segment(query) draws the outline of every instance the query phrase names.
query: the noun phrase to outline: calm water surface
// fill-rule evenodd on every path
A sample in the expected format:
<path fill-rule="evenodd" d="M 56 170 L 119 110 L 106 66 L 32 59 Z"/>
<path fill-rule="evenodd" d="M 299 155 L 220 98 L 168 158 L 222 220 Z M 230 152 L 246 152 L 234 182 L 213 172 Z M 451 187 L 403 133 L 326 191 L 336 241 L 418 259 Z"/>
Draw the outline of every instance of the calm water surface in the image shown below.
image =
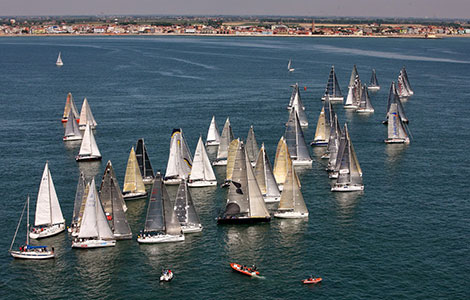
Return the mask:
<path fill-rule="evenodd" d="M 462 299 L 470 295 L 470 225 L 468 141 L 470 137 L 470 39 L 421 40 L 405 39 L 138 37 L 30 37 L 0 39 L 0 170 L 1 204 L 0 223 L 3 233 L 0 242 L 0 296 L 15 298 L 151 298 L 161 297 L 221 299 L 233 298 L 416 299 L 442 298 Z M 65 233 L 39 242 L 56 247 L 56 260 L 38 262 L 13 260 L 7 252 L 27 193 L 35 201 L 44 163 L 48 160 L 66 222 L 70 222 L 77 179 L 80 169 L 99 181 L 107 160 L 111 160 L 122 186 L 129 151 L 138 138 L 144 137 L 154 169 L 165 171 L 172 127 L 181 127 L 193 152 L 200 134 L 205 135 L 213 114 L 221 130 L 226 117 L 230 116 L 235 136 L 245 139 L 249 128 L 253 124 L 259 145 L 265 143 L 271 162 L 288 116 L 286 108 L 293 83 L 299 83 L 310 124 L 305 133 L 308 143 L 312 139 L 329 70 L 334 63 L 344 94 L 353 64 L 357 64 L 362 80 L 368 83 L 372 67 L 376 69 L 383 90 L 371 96 L 376 113 L 369 116 L 360 116 L 336 106 L 341 123 L 346 121 L 364 174 L 365 193 L 331 193 L 329 180 L 324 170 L 326 161 L 319 159 L 324 149 L 312 149 L 313 166 L 299 171 L 303 194 L 310 213 L 309 220 L 273 220 L 270 224 L 251 226 L 217 226 L 215 219 L 224 204 L 226 191 L 219 188 L 192 189 L 193 197 L 204 227 L 203 233 L 187 235 L 185 242 L 165 245 L 139 245 L 135 240 L 121 241 L 113 248 L 84 251 L 72 250 L 70 237 Z M 77 164 L 74 159 L 80 144 L 63 144 L 61 119 L 67 92 L 72 92 L 79 108 L 86 96 L 98 123 L 96 137 L 104 162 Z M 405 64 L 415 95 L 404 104 L 414 138 L 410 146 L 388 146 L 383 143 L 387 128 L 380 123 L 384 117 L 389 85 Z M 143 228 L 147 202 L 140 200 L 128 203 L 127 216 L 134 234 Z M 251 279 L 230 271 L 229 262 L 257 263 L 264 277 Z M 157 280 L 162 267 L 175 269 L 175 281 L 161 285 Z M 320 286 L 303 286 L 299 281 L 312 273 L 325 278 Z M 58 69 L 54 63 L 60 50 L 65 65 Z M 296 72 L 289 74 L 286 69 L 290 57 Z M 223 181 L 225 169 L 217 167 L 218 180 Z M 22 226 L 17 242 L 23 242 L 25 230 Z"/>

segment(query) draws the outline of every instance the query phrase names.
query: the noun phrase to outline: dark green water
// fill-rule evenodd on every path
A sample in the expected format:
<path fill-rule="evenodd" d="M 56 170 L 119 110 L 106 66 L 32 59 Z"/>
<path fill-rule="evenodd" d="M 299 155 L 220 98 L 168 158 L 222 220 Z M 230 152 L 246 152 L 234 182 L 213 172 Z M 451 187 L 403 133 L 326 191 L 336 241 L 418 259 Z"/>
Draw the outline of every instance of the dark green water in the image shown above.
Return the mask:
<path fill-rule="evenodd" d="M 0 38 L 0 182 L 1 192 L 0 227 L 3 233 L 0 243 L 0 297 L 51 299 L 80 298 L 148 298 L 173 297 L 177 299 L 272 298 L 311 299 L 315 298 L 346 299 L 422 299 L 437 298 L 462 299 L 469 296 L 470 260 L 469 148 L 470 110 L 470 39 L 421 40 L 403 39 L 245 38 L 198 38 L 160 37 L 131 38 L 45 37 L 41 38 Z M 308 221 L 274 219 L 270 224 L 253 226 L 216 226 L 215 218 L 225 201 L 225 190 L 214 188 L 191 190 L 204 227 L 202 234 L 187 235 L 184 243 L 160 245 L 140 245 L 134 240 L 118 242 L 115 248 L 72 251 L 70 238 L 64 233 L 40 242 L 55 247 L 58 256 L 55 260 L 38 262 L 13 260 L 7 252 L 27 193 L 35 200 L 44 163 L 48 160 L 64 215 L 69 225 L 79 168 L 100 180 L 107 160 L 111 160 L 121 183 L 130 148 L 139 137 L 144 137 L 155 169 L 165 170 L 172 127 L 181 127 L 193 152 L 200 134 L 205 137 L 211 117 L 214 113 L 220 129 L 229 115 L 235 135 L 245 139 L 249 128 L 253 124 L 259 144 L 264 141 L 271 161 L 288 117 L 286 108 L 293 83 L 308 87 L 302 94 L 310 124 L 305 133 L 308 141 L 312 139 L 329 70 L 334 63 L 344 94 L 353 64 L 357 64 L 362 80 L 369 82 L 371 68 L 376 69 L 383 90 L 371 96 L 376 113 L 367 117 L 344 111 L 340 105 L 336 107 L 341 123 L 346 121 L 364 174 L 364 194 L 331 193 L 321 149 L 313 149 L 314 165 L 299 172 L 302 190 L 310 215 Z M 79 108 L 84 97 L 88 99 L 98 124 L 96 138 L 103 157 L 103 163 L 77 165 L 74 159 L 80 145 L 68 146 L 62 142 L 63 127 L 60 121 L 67 92 L 72 92 Z M 405 64 L 415 94 L 405 105 L 414 139 L 408 147 L 384 145 L 386 127 L 380 124 L 384 117 L 389 85 Z M 128 218 L 134 234 L 142 229 L 147 201 L 128 202 Z M 258 265 L 264 278 L 251 279 L 230 271 L 229 262 Z M 175 281 L 160 285 L 158 279 L 161 267 L 171 267 L 175 272 Z M 303 286 L 299 281 L 312 273 L 325 278 L 320 286 Z M 60 50 L 65 66 L 58 69 L 54 63 Z M 290 74 L 285 70 L 290 57 L 296 70 Z M 224 168 L 216 168 L 218 179 L 223 180 Z M 18 242 L 22 242 L 25 230 L 22 226 Z"/>

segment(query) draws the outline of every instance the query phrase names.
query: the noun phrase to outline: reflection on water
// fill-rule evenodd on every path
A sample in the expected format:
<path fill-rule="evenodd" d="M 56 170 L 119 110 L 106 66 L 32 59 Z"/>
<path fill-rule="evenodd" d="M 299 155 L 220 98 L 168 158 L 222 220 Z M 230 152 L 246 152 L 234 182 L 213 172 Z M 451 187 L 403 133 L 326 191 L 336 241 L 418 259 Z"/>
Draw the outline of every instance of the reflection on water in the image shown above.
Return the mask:
<path fill-rule="evenodd" d="M 278 230 L 280 234 L 279 240 L 281 245 L 287 247 L 294 245 L 300 242 L 304 239 L 304 234 L 308 228 L 308 218 L 304 218 L 300 219 L 275 219 L 278 226 Z"/>
<path fill-rule="evenodd" d="M 400 161 L 402 159 L 404 151 L 409 146 L 406 144 L 386 144 L 385 151 L 387 156 L 387 160 L 386 160 L 388 164 L 393 165 Z"/>
<path fill-rule="evenodd" d="M 100 171 L 101 167 L 101 161 L 91 161 L 87 162 L 78 162 L 79 171 L 84 173 L 86 180 L 90 180 L 98 175 Z M 97 183 L 101 182 L 99 178 L 95 179 Z"/>
<path fill-rule="evenodd" d="M 324 153 L 325 154 L 327 147 L 322 147 L 316 146 L 318 147 L 312 147 L 312 151 L 313 151 L 315 158 L 316 156 L 316 161 L 319 162 L 325 161 L 327 162 L 329 160 L 323 159 L 321 159 L 321 157 Z"/>
<path fill-rule="evenodd" d="M 227 225 L 222 227 L 227 231 L 224 240 L 225 244 L 225 248 L 228 253 L 229 257 L 245 257 L 247 256 L 253 259 L 260 254 L 258 250 L 264 247 L 270 228 L 270 224 L 258 224 L 254 225 Z"/>
<path fill-rule="evenodd" d="M 63 143 L 65 148 L 66 148 L 67 152 L 71 152 L 73 151 L 74 156 L 76 151 L 77 153 L 79 152 L 75 150 L 78 150 L 80 148 L 81 144 L 81 140 L 76 140 L 78 141 L 68 141 Z"/>
<path fill-rule="evenodd" d="M 355 192 L 337 192 L 333 193 L 335 197 L 338 210 L 338 218 L 340 222 L 345 225 L 349 225 L 354 218 L 355 209 L 360 198 L 364 193 L 364 191 L 359 191 Z"/>

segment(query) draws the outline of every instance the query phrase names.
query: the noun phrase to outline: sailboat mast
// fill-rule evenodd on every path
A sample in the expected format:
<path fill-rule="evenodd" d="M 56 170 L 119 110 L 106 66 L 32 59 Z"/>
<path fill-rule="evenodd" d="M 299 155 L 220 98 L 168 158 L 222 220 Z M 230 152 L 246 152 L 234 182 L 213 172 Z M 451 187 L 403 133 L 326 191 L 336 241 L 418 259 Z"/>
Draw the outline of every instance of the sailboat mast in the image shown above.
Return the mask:
<path fill-rule="evenodd" d="M 29 205 L 30 199 L 28 194 L 27 201 L 27 222 L 26 239 L 26 245 L 29 245 L 29 226 L 30 228 L 29 219 Z"/>
<path fill-rule="evenodd" d="M 28 205 L 28 218 L 29 216 L 29 194 L 27 200 L 27 201 L 24 206 L 22 212 L 21 216 L 17 225 L 17 227 L 15 233 L 15 234 L 11 243 L 10 249 L 9 250 L 11 251 L 13 247 L 19 228 L 20 225 L 27 205 Z M 28 233 L 29 233 L 27 229 L 27 241 L 29 241 Z M 28 221 L 28 228 L 29 226 L 29 219 Z"/>

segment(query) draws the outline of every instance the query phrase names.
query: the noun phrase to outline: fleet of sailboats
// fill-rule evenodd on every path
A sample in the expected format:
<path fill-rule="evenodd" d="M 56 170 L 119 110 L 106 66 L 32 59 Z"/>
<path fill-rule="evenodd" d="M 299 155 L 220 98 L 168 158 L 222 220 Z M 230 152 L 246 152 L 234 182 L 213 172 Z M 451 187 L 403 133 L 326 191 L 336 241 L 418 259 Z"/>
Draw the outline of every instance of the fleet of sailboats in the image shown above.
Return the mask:
<path fill-rule="evenodd" d="M 103 158 L 102 157 L 95 140 L 94 135 L 89 123 L 87 123 L 85 131 L 83 137 L 79 153 L 76 157 L 76 161 L 87 161 L 100 160 Z"/>
<path fill-rule="evenodd" d="M 166 172 L 164 179 L 164 183 L 170 185 L 174 185 L 178 184 L 183 180 L 188 179 L 189 174 L 191 170 L 193 162 L 192 157 L 187 144 L 183 135 L 182 128 L 173 129 L 170 142 L 170 150 L 169 157 L 167 165 Z"/>
<path fill-rule="evenodd" d="M 95 179 L 93 178 L 90 184 L 90 189 L 87 197 L 78 235 L 72 242 L 72 248 L 86 249 L 115 246 L 116 240 L 106 217 L 96 188 Z"/>
<path fill-rule="evenodd" d="M 179 186 L 176 197 L 174 208 L 176 215 L 180 223 L 181 229 L 183 233 L 190 233 L 201 232 L 203 228 L 201 224 L 193 202 L 191 194 L 189 190 L 188 185 L 186 181 L 182 181 Z"/>
<path fill-rule="evenodd" d="M 331 68 L 324 95 L 321 100 L 326 100 L 327 96 L 330 101 L 343 101 L 344 99 L 336 75 L 335 70 L 333 65 Z"/>
<path fill-rule="evenodd" d="M 97 125 L 97 123 L 91 111 L 90 105 L 89 105 L 86 97 L 83 102 L 80 115 L 79 126 L 80 129 L 83 130 L 85 129 L 87 124 L 89 123 L 91 128 L 91 129 L 95 129 Z"/>
<path fill-rule="evenodd" d="M 164 184 L 160 173 L 157 172 L 152 188 L 148 206 L 144 229 L 141 232 L 138 236 L 137 241 L 140 243 L 159 243 L 184 241 L 185 237 L 182 231 L 182 229 L 166 188 Z"/>
<path fill-rule="evenodd" d="M 143 180 L 137 160 L 136 153 L 135 155 L 134 147 L 132 147 L 129 156 L 125 176 L 122 194 L 125 200 L 145 198 L 147 194 Z"/>
<path fill-rule="evenodd" d="M 228 150 L 230 142 L 234 139 L 232 129 L 228 116 L 224 125 L 220 139 L 220 142 L 218 146 L 217 156 L 215 162 L 214 160 L 213 165 L 227 165 Z"/>
<path fill-rule="evenodd" d="M 215 116 L 213 116 L 208 130 L 206 141 L 206 146 L 218 146 L 220 143 L 220 136 L 218 128 L 215 120 Z"/>
<path fill-rule="evenodd" d="M 65 220 L 63 216 L 52 178 L 49 168 L 48 162 L 46 162 L 40 184 L 37 198 L 36 207 L 34 227 L 30 230 L 29 236 L 30 238 L 37 239 L 55 235 L 65 230 Z"/>
<path fill-rule="evenodd" d="M 201 136 L 200 135 L 198 142 L 195 152 L 194 157 L 191 173 L 189 175 L 188 186 L 193 187 L 202 187 L 213 186 L 217 185 L 217 180 L 214 172 Z"/>
<path fill-rule="evenodd" d="M 135 150 L 135 153 L 137 160 L 140 172 L 142 176 L 144 184 L 149 184 L 153 182 L 154 176 L 154 172 L 150 161 L 145 143 L 143 138 L 139 138 L 137 142 Z"/>

